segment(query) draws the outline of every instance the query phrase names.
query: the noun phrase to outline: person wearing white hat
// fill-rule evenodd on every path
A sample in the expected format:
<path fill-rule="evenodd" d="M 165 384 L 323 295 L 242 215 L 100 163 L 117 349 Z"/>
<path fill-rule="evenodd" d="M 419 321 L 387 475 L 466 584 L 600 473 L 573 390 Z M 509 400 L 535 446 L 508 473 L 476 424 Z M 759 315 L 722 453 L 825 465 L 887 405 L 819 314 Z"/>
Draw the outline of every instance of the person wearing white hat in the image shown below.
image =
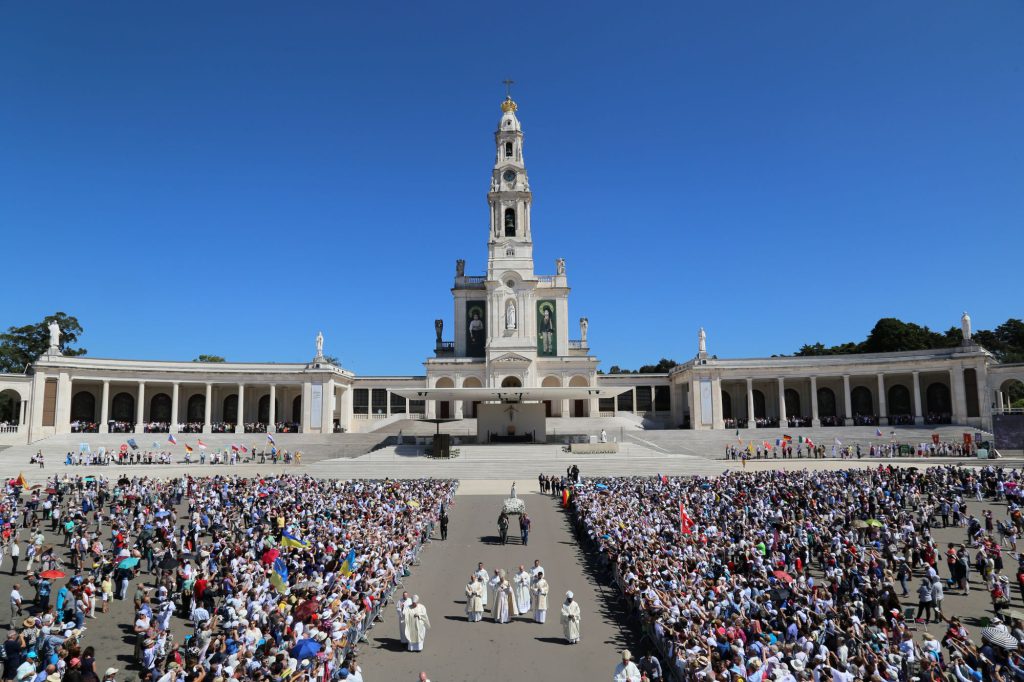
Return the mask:
<path fill-rule="evenodd" d="M 613 679 L 614 682 L 641 682 L 641 674 L 638 667 L 631 660 L 632 656 L 629 650 L 623 650 L 621 653 L 621 661 L 615 668 Z"/>
<path fill-rule="evenodd" d="M 561 622 L 565 638 L 569 644 L 575 644 L 579 642 L 580 638 L 580 608 L 578 603 L 574 599 L 574 595 L 572 591 L 566 591 L 565 600 L 561 607 Z"/>
<path fill-rule="evenodd" d="M 418 595 L 414 595 L 409 606 L 407 606 L 404 612 L 406 635 L 408 642 L 408 651 L 422 651 L 426 634 L 430 626 L 429 618 L 425 606 L 420 603 Z"/>

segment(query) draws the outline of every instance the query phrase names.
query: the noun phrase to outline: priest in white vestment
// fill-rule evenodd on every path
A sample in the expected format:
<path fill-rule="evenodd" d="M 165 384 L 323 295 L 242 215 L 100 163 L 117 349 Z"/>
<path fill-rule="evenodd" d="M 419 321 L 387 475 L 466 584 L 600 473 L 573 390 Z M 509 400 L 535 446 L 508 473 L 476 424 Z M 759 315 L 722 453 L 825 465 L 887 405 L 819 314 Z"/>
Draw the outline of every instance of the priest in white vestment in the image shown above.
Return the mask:
<path fill-rule="evenodd" d="M 578 603 L 574 599 L 574 595 L 572 591 L 568 591 L 561 607 L 561 622 L 565 638 L 569 644 L 575 644 L 579 642 L 580 636 L 580 609 Z"/>
<path fill-rule="evenodd" d="M 544 623 L 546 619 L 546 613 L 548 606 L 547 602 L 549 587 L 542 571 L 537 574 L 537 577 L 531 589 L 533 600 L 533 608 L 535 621 L 538 623 Z"/>
<path fill-rule="evenodd" d="M 518 573 L 514 576 L 513 583 L 514 596 L 519 614 L 525 614 L 529 612 L 531 607 L 531 600 L 530 587 L 532 580 L 531 574 L 525 570 L 524 566 L 520 564 Z"/>
<path fill-rule="evenodd" d="M 406 635 L 404 614 L 406 607 L 410 605 L 411 601 L 408 592 L 403 592 L 403 593 L 400 599 L 396 601 L 396 608 L 401 642 L 404 644 L 408 644 L 408 639 Z"/>
<path fill-rule="evenodd" d="M 518 609 L 513 597 L 513 592 L 512 587 L 505 575 L 504 569 L 501 572 L 501 582 L 494 591 L 494 604 L 492 608 L 492 615 L 496 623 L 507 623 L 511 621 L 511 617 L 514 612 L 518 616 Z"/>
<path fill-rule="evenodd" d="M 428 615 L 424 605 L 420 604 L 418 596 L 414 595 L 409 606 L 405 610 L 406 637 L 408 638 L 408 651 L 422 651 L 426 633 L 430 626 Z"/>
<path fill-rule="evenodd" d="M 488 603 L 488 585 L 489 575 L 481 561 L 478 565 L 478 569 L 474 574 L 479 577 L 483 588 L 482 599 L 483 607 L 486 611 Z"/>
<path fill-rule="evenodd" d="M 483 589 L 478 577 L 475 574 L 470 576 L 465 592 L 467 600 L 466 605 L 466 609 L 467 617 L 469 622 L 477 622 L 482 619 L 483 607 L 482 597 Z"/>

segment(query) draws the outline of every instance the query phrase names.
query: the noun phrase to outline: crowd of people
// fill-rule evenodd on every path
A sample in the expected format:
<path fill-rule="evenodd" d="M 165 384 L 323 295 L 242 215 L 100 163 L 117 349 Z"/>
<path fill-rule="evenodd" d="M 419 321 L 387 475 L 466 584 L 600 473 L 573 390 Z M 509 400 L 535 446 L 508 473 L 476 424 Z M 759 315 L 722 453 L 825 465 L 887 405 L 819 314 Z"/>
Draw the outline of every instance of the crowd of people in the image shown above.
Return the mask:
<path fill-rule="evenodd" d="M 843 443 L 837 440 L 827 444 L 815 444 L 808 441 L 794 442 L 791 438 L 757 442 L 751 441 L 747 444 L 731 444 L 725 447 L 725 459 L 734 461 L 753 459 L 788 459 L 799 458 L 821 459 L 829 457 L 849 460 L 867 458 L 922 457 L 941 457 L 974 458 L 978 456 L 978 446 L 977 442 L 943 441 L 911 444 L 892 441 L 871 443 Z"/>
<path fill-rule="evenodd" d="M 20 682 L 98 682 L 94 647 L 85 646 L 87 618 L 103 618 L 113 600 L 129 598 L 133 584 L 135 658 L 142 682 L 200 680 L 362 680 L 354 646 L 401 582 L 445 507 L 450 504 L 457 484 L 451 480 L 363 481 L 320 480 L 302 476 L 180 478 L 170 479 L 61 475 L 26 491 L 21 481 L 8 481 L 0 513 L 3 535 L 0 569 L 9 559 L 13 576 L 23 571 L 26 588 L 16 583 L 11 593 L 12 626 L 3 649 L 4 679 Z M 108 669 L 103 682 L 115 682 L 120 670 Z M 62 537 L 63 549 L 46 539 Z"/>
<path fill-rule="evenodd" d="M 971 469 L 949 466 L 921 470 L 889 466 L 855 470 L 736 472 L 713 478 L 616 478 L 587 480 L 574 487 L 569 505 L 579 534 L 595 553 L 678 680 L 872 681 L 921 680 L 963 682 L 1023 679 L 1024 662 L 1017 643 L 1024 645 L 1024 613 L 997 616 L 1011 601 L 1002 553 L 1024 529 L 1018 486 L 1024 485 L 1020 472 L 995 468 Z M 970 636 L 962 619 L 942 604 L 948 594 L 973 588 L 991 591 L 992 613 L 978 640 Z M 942 547 L 933 537 L 934 528 L 951 525 L 962 529 L 965 541 Z M 973 508 L 981 498 L 1007 503 L 1005 522 Z M 946 631 L 931 634 L 921 624 L 938 618 Z M 1012 580 L 1024 589 L 1024 570 L 1018 568 Z"/>

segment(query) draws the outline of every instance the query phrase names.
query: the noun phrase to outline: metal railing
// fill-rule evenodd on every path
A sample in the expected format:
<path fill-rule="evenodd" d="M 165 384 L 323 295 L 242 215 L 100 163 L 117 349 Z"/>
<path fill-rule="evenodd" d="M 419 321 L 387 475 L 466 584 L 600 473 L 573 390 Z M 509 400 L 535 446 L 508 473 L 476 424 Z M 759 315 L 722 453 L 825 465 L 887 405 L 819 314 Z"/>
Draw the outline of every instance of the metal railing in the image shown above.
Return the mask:
<path fill-rule="evenodd" d="M 462 277 L 457 277 L 456 279 L 454 288 L 459 289 L 484 289 L 486 285 L 486 276 L 464 276 Z"/>
<path fill-rule="evenodd" d="M 588 342 L 581 340 L 576 340 L 570 339 L 568 342 L 570 350 L 578 349 L 579 350 L 583 350 L 588 349 Z"/>

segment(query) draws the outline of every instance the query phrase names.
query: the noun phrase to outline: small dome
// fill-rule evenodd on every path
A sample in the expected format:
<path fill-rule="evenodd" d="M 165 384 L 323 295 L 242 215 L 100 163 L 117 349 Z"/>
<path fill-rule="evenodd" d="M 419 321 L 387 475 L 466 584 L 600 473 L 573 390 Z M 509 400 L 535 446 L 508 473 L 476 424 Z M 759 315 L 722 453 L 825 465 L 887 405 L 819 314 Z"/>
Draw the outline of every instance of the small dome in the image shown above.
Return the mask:
<path fill-rule="evenodd" d="M 507 96 L 505 100 L 502 102 L 501 107 L 502 112 L 506 113 L 513 112 L 517 111 L 517 105 L 510 96 Z"/>

